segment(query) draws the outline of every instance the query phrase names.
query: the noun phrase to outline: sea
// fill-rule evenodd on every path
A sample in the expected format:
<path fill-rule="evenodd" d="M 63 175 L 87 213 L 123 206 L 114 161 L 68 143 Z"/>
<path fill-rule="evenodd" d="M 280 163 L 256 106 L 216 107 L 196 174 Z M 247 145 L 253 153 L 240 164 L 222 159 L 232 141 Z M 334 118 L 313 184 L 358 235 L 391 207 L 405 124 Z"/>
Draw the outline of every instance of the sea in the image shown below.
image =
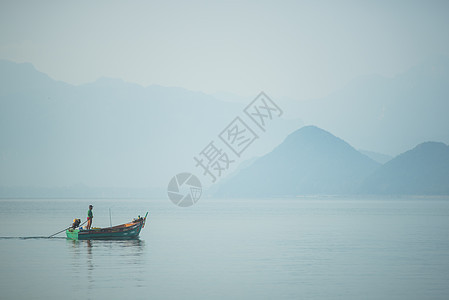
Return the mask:
<path fill-rule="evenodd" d="M 262 299 L 449 299 L 449 197 L 346 197 L 316 196 L 310 197 L 267 199 L 200 199 L 198 203 L 188 208 L 177 207 L 168 199 L 0 199 L 0 299 Z M 106 227 L 127 222 L 148 212 L 147 223 L 138 240 L 106 241 L 76 241 L 65 239 L 65 232 L 48 239 L 47 237 L 69 226 L 75 218 L 86 219 L 89 204 L 95 205 L 93 227 Z"/>

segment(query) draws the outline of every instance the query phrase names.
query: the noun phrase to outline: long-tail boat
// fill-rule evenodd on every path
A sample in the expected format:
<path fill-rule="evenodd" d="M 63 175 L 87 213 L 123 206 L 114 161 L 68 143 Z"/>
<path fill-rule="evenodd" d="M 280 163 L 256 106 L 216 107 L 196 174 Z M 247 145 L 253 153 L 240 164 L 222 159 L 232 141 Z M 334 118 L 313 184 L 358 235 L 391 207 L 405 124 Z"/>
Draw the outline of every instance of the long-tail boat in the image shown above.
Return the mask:
<path fill-rule="evenodd" d="M 148 211 L 144 217 L 139 217 L 131 222 L 111 227 L 99 228 L 83 229 L 83 227 L 79 227 L 75 226 L 80 222 L 74 222 L 74 226 L 66 230 L 67 239 L 80 240 L 101 239 L 105 240 L 124 239 L 134 239 L 138 238 L 141 230 L 145 225 L 146 220 L 148 213 Z"/>

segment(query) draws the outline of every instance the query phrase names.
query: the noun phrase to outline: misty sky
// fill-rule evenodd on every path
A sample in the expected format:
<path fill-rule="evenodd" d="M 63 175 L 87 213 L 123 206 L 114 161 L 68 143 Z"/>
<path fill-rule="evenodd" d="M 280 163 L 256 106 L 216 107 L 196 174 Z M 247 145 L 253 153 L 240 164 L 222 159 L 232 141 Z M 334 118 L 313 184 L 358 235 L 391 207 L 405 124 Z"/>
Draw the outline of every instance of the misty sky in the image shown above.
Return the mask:
<path fill-rule="evenodd" d="M 283 96 L 298 99 L 321 97 L 339 88 L 358 76 L 373 73 L 388 76 L 394 76 L 431 57 L 438 55 L 449 55 L 449 1 L 409 1 L 227 1 L 223 3 L 208 1 L 92 1 L 2 1 L 0 12 L 0 58 L 20 62 L 31 62 L 40 70 L 55 79 L 74 84 L 90 82 L 102 76 L 122 78 L 127 81 L 147 85 L 177 86 L 209 93 L 227 92 L 252 97 L 262 89 L 277 97 Z"/>

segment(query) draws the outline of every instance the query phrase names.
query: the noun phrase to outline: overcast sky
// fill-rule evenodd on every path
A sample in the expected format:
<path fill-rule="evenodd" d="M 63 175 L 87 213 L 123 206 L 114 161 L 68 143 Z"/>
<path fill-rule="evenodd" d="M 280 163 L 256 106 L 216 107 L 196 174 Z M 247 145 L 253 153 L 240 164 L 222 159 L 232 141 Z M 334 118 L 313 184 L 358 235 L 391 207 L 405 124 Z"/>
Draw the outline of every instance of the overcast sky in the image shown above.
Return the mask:
<path fill-rule="evenodd" d="M 221 3 L 215 1 L 94 1 L 2 1 L 0 12 L 0 58 L 20 62 L 31 62 L 41 71 L 56 79 L 74 84 L 90 82 L 102 76 L 119 78 L 146 86 L 152 84 L 181 87 L 211 93 L 226 91 L 253 98 L 261 89 L 277 97 L 283 96 L 299 99 L 321 97 L 359 76 L 373 73 L 388 76 L 393 76 L 435 55 L 449 55 L 449 1 L 408 1 L 228 1 Z"/>

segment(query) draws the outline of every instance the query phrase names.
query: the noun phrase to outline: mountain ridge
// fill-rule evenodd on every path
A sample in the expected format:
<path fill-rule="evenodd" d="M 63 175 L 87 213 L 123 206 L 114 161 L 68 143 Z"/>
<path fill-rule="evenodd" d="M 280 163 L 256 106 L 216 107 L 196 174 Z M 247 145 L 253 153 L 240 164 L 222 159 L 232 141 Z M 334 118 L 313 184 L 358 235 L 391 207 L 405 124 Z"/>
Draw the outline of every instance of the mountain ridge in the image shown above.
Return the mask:
<path fill-rule="evenodd" d="M 392 194 L 445 195 L 449 194 L 449 146 L 441 142 L 424 142 L 405 152 L 392 159 L 365 179 L 360 188 L 360 192 L 374 194 Z"/>
<path fill-rule="evenodd" d="M 365 175 L 381 165 L 356 150 L 346 142 L 330 133 L 315 126 L 305 126 L 290 134 L 284 141 L 271 152 L 260 158 L 220 187 L 217 192 L 217 196 L 273 196 L 309 194 L 342 194 L 354 192 L 359 183 L 360 176 Z"/>
<path fill-rule="evenodd" d="M 213 190 L 216 197 L 269 197 L 309 195 L 313 194 L 344 195 L 449 195 L 449 146 L 441 142 L 424 142 L 382 164 L 375 161 L 353 148 L 350 144 L 326 131 L 315 126 L 304 126 L 288 136 L 281 145 L 277 146 L 273 151 L 256 160 Z"/>
<path fill-rule="evenodd" d="M 444 56 L 426 61 L 392 77 L 388 77 L 375 74 L 357 77 L 341 88 L 324 97 L 316 99 L 305 99 L 301 101 L 285 101 L 286 114 L 293 112 L 299 114 L 306 124 L 313 124 L 321 128 L 331 129 L 332 133 L 351 143 L 356 148 L 369 150 L 394 156 L 408 150 L 427 139 L 449 143 L 449 123 L 446 116 L 449 109 L 449 58 Z"/>
<path fill-rule="evenodd" d="M 145 87 L 118 79 L 101 78 L 91 83 L 75 85 L 56 80 L 37 70 L 31 63 L 18 63 L 2 60 L 0 66 L 0 185 L 7 187 L 59 187 L 72 186 L 80 183 L 86 186 L 117 186 L 133 188 L 148 187 L 165 187 L 172 176 L 184 171 L 197 172 L 193 158 L 213 139 L 243 110 L 244 105 L 218 100 L 207 94 L 175 87 L 165 87 L 154 85 Z M 247 150 L 249 156 L 259 155 L 272 149 L 288 133 L 297 128 L 299 120 L 279 120 L 278 124 L 269 129 L 257 146 Z"/>

